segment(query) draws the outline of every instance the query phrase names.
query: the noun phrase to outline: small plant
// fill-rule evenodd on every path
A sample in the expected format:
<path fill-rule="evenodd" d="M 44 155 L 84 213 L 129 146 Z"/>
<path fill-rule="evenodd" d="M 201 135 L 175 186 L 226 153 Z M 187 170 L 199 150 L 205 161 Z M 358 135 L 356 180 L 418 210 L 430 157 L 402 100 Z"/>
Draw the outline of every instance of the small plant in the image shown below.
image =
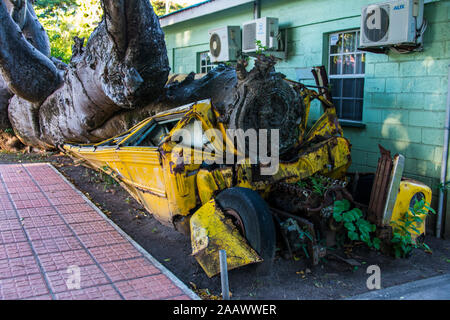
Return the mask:
<path fill-rule="evenodd" d="M 293 232 L 298 237 L 294 243 L 294 248 L 297 249 L 302 249 L 305 254 L 306 257 L 309 258 L 309 255 L 307 249 L 307 241 L 313 241 L 311 234 L 308 231 L 301 228 L 295 220 L 291 218 L 290 218 L 285 221 L 281 223 L 281 227 L 288 232 Z M 294 259 L 295 261 L 295 256 Z"/>
<path fill-rule="evenodd" d="M 347 235 L 350 240 L 355 241 L 359 240 L 367 244 L 371 248 L 380 249 L 380 239 L 376 237 L 372 237 L 371 233 L 375 232 L 376 226 L 363 218 L 363 214 L 361 210 L 356 208 L 351 209 L 350 202 L 345 199 L 341 200 L 334 201 L 333 213 L 333 217 L 336 222 L 343 222 L 344 226 L 347 230 Z"/>
<path fill-rule="evenodd" d="M 308 183 L 304 180 L 301 180 L 297 182 L 297 184 L 300 188 L 304 188 L 308 187 Z"/>
<path fill-rule="evenodd" d="M 258 55 L 262 54 L 262 53 L 268 49 L 266 46 L 263 46 L 261 41 L 260 40 L 256 40 L 255 42 L 257 47 L 257 50 L 254 52 Z"/>
<path fill-rule="evenodd" d="M 450 189 L 450 181 L 445 181 L 447 182 L 441 183 L 440 184 L 439 183 L 438 188 L 443 191 Z"/>
<path fill-rule="evenodd" d="M 311 183 L 312 189 L 313 192 L 321 196 L 323 196 L 328 188 L 326 178 L 322 176 L 316 176 L 318 177 L 312 176 L 309 179 Z"/>
<path fill-rule="evenodd" d="M 101 175 L 100 179 L 105 183 L 104 186 L 105 191 L 108 187 L 109 187 L 118 185 L 117 181 L 110 175 L 113 175 L 114 174 L 114 170 L 113 172 L 108 166 L 104 166 L 102 167 L 101 168 Z"/>
<path fill-rule="evenodd" d="M 393 236 L 391 240 L 395 255 L 398 258 L 404 258 L 409 256 L 414 248 L 423 248 L 431 252 L 431 249 L 424 243 L 419 243 L 413 239 L 413 232 L 416 236 L 420 235 L 420 231 L 416 227 L 421 225 L 430 212 L 434 214 L 436 213 L 423 199 L 416 202 L 401 218 L 396 221 L 392 221 L 393 232 Z"/>

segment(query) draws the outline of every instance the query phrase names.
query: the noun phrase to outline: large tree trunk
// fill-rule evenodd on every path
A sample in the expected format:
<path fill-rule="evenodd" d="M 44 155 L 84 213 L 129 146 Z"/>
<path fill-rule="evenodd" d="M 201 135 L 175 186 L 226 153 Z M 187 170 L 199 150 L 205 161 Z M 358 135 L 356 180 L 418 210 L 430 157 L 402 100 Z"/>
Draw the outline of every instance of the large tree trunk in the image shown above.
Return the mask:
<path fill-rule="evenodd" d="M 195 81 L 192 73 L 185 81 L 166 84 L 169 72 L 169 67 L 163 32 L 148 0 L 103 0 L 104 17 L 84 47 L 84 39 L 75 39 L 72 59 L 68 66 L 49 58 L 48 40 L 36 18 L 30 0 L 14 1 L 14 6 L 7 0 L 0 0 L 0 43 L 0 70 L 8 89 L 4 88 L 0 78 L 0 113 L 3 101 L 9 100 L 8 110 L 10 122 L 16 133 L 25 144 L 45 148 L 51 148 L 68 141 L 87 143 L 100 141 L 117 134 L 156 112 L 199 100 L 209 98 L 222 115 L 221 120 L 231 128 L 280 129 L 281 151 L 286 150 L 298 140 L 298 133 L 291 128 L 298 127 L 303 110 L 302 101 L 296 92 L 284 81 L 282 75 L 275 72 L 273 59 L 260 55 L 254 69 L 248 74 L 242 61 L 236 70 L 230 67 L 221 66 L 213 70 L 201 79 Z"/>
<path fill-rule="evenodd" d="M 0 73 L 0 130 L 5 130 L 12 127 L 11 126 L 11 125 L 8 118 L 8 107 L 10 98 L 13 96 L 12 92 L 9 90 L 7 85 Z"/>

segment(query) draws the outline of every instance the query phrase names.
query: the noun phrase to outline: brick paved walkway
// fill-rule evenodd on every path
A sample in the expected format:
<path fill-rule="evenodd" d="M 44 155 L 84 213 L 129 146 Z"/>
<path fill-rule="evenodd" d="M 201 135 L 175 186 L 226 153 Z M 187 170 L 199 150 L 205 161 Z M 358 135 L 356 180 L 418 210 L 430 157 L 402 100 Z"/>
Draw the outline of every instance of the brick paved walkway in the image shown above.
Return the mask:
<path fill-rule="evenodd" d="M 0 165 L 0 299 L 198 299 L 195 294 L 114 224 L 95 206 L 49 164 L 16 164 L 12 165 Z M 80 289 L 69 289 L 70 284 L 78 273 L 80 277 Z"/>

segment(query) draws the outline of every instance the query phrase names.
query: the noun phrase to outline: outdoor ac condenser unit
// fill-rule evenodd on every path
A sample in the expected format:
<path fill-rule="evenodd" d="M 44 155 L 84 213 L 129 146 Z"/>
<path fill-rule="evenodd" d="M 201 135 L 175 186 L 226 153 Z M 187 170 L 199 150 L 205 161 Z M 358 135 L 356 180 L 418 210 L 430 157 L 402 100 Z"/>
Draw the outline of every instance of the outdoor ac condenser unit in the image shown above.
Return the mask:
<path fill-rule="evenodd" d="M 248 52 L 254 52 L 258 50 L 257 41 L 261 41 L 260 45 L 268 50 L 278 50 L 278 46 L 279 24 L 278 18 L 263 17 L 243 24 L 242 39 L 242 51 L 247 53 Z"/>
<path fill-rule="evenodd" d="M 362 8 L 360 40 L 360 47 L 383 47 L 395 45 L 417 45 L 421 40 L 419 36 L 424 22 L 423 14 L 424 0 L 397 0 L 373 4 Z"/>
<path fill-rule="evenodd" d="M 221 62 L 236 61 L 240 54 L 241 48 L 241 35 L 240 26 L 228 26 L 209 30 L 210 44 L 210 50 L 209 54 L 211 59 L 211 62 L 216 63 Z"/>

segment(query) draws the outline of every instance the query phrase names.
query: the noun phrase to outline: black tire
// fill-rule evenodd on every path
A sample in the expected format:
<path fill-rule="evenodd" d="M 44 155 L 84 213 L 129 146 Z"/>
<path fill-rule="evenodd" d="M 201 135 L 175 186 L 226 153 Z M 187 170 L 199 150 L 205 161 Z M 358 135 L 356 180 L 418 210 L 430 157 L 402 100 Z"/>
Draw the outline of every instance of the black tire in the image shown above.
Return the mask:
<path fill-rule="evenodd" d="M 216 200 L 226 215 L 228 210 L 234 210 L 239 216 L 244 227 L 243 234 L 251 246 L 260 256 L 265 261 L 258 265 L 258 271 L 264 273 L 269 271 L 274 258 L 276 246 L 276 232 L 272 216 L 269 208 L 267 204 L 258 193 L 248 188 L 234 187 L 222 191 L 216 198 Z"/>

